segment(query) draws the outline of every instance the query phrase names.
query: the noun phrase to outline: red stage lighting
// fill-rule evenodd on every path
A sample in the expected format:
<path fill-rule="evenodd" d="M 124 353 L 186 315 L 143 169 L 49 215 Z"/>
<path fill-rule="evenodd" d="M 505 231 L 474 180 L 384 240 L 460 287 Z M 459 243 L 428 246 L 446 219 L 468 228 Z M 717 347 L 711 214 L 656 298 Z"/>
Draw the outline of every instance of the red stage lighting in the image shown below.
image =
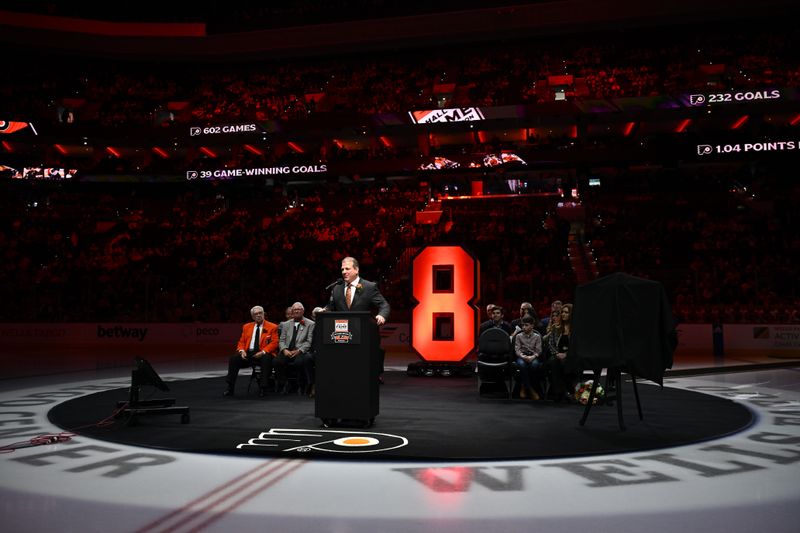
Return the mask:
<path fill-rule="evenodd" d="M 632 132 L 635 126 L 635 122 L 628 122 L 625 127 L 623 133 L 625 137 L 629 136 Z"/>
<path fill-rule="evenodd" d="M 749 116 L 748 115 L 744 115 L 731 125 L 731 129 L 733 130 L 737 129 L 743 125 L 749 118 Z"/>
<path fill-rule="evenodd" d="M 169 154 L 165 151 L 159 147 L 154 147 L 153 146 L 152 151 L 161 157 L 165 159 L 169 158 Z"/>
<path fill-rule="evenodd" d="M 209 157 L 213 158 L 217 158 L 218 157 L 216 153 L 209 148 L 202 145 L 199 149 L 201 152 Z"/>
<path fill-rule="evenodd" d="M 243 146 L 246 150 L 255 155 L 262 156 L 263 152 L 249 144 L 244 144 Z"/>

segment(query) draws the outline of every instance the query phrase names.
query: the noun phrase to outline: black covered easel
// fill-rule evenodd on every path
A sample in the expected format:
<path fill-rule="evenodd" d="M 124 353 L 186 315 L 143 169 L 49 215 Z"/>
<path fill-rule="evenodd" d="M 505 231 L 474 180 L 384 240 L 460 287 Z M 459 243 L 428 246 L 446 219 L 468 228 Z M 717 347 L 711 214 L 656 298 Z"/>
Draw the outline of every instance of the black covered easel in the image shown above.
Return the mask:
<path fill-rule="evenodd" d="M 612 402 L 616 401 L 618 419 L 619 426 L 622 431 L 626 430 L 623 417 L 622 408 L 622 380 L 621 375 L 623 371 L 619 368 L 607 368 L 605 388 L 605 402 L 610 406 Z M 582 427 L 585 424 L 592 406 L 596 397 L 596 393 L 602 371 L 597 369 L 593 371 L 593 382 L 589 397 L 582 416 L 579 423 Z M 634 391 L 639 419 L 643 421 L 643 415 L 635 376 L 630 374 Z"/>
<path fill-rule="evenodd" d="M 170 398 L 139 400 L 140 387 L 144 385 L 151 385 L 162 391 L 169 391 L 169 388 L 145 359 L 137 357 L 132 371 L 129 401 L 117 401 L 117 407 L 121 408 L 114 417 L 118 418 L 127 415 L 127 425 L 135 425 L 137 416 L 181 414 L 181 423 L 185 424 L 190 422 L 189 406 L 175 406 L 176 399 Z"/>
<path fill-rule="evenodd" d="M 581 426 L 585 424 L 594 401 L 602 370 L 606 368 L 606 403 L 616 402 L 620 430 L 626 430 L 622 413 L 622 372 L 631 376 L 640 421 L 643 417 L 635 376 L 650 380 L 662 386 L 664 371 L 672 366 L 674 350 L 677 344 L 675 326 L 666 292 L 660 283 L 621 273 L 615 273 L 580 286 L 576 289 L 574 311 L 567 362 L 570 367 L 578 371 L 589 368 L 593 373 L 594 379 L 589 399 L 579 422 Z"/>

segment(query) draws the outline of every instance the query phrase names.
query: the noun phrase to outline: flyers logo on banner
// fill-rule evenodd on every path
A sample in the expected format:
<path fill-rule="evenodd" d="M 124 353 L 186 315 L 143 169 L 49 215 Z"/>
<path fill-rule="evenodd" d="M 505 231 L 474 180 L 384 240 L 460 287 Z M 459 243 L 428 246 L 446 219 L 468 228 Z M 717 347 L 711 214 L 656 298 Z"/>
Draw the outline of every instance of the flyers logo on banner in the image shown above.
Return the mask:
<path fill-rule="evenodd" d="M 0 133 L 6 134 L 10 134 L 25 128 L 29 126 L 29 122 L 20 122 L 0 120 Z"/>

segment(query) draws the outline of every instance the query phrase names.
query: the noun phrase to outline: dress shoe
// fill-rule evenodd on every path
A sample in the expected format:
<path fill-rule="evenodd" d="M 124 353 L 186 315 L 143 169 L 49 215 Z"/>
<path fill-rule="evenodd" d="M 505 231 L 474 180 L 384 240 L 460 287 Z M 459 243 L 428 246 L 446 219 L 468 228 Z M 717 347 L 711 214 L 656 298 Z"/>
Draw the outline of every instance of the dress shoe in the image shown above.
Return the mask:
<path fill-rule="evenodd" d="M 226 397 L 230 396 L 234 396 L 234 392 L 233 389 L 229 388 L 223 392 L 223 396 L 227 396 Z"/>
<path fill-rule="evenodd" d="M 520 390 L 519 396 L 521 399 L 525 399 L 528 397 L 525 387 L 521 387 Z"/>
<path fill-rule="evenodd" d="M 531 389 L 528 393 L 529 397 L 534 401 L 538 401 L 540 400 L 540 396 L 539 395 L 535 390 Z"/>

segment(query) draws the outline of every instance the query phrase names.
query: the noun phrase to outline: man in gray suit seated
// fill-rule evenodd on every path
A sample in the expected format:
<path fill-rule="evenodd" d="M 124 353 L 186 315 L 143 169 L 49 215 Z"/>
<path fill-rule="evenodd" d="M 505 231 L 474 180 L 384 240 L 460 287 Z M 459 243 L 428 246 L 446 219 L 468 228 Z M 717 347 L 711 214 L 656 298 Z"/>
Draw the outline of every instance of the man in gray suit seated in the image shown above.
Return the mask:
<path fill-rule="evenodd" d="M 304 305 L 300 302 L 295 302 L 291 307 L 291 319 L 281 323 L 279 328 L 280 332 L 278 351 L 273 363 L 275 370 L 277 385 L 277 391 L 285 394 L 288 393 L 287 367 L 292 366 L 297 373 L 298 377 L 299 392 L 304 393 L 311 385 L 307 373 L 307 366 L 314 363 L 311 359 L 312 340 L 315 322 L 308 318 L 304 317 Z"/>

